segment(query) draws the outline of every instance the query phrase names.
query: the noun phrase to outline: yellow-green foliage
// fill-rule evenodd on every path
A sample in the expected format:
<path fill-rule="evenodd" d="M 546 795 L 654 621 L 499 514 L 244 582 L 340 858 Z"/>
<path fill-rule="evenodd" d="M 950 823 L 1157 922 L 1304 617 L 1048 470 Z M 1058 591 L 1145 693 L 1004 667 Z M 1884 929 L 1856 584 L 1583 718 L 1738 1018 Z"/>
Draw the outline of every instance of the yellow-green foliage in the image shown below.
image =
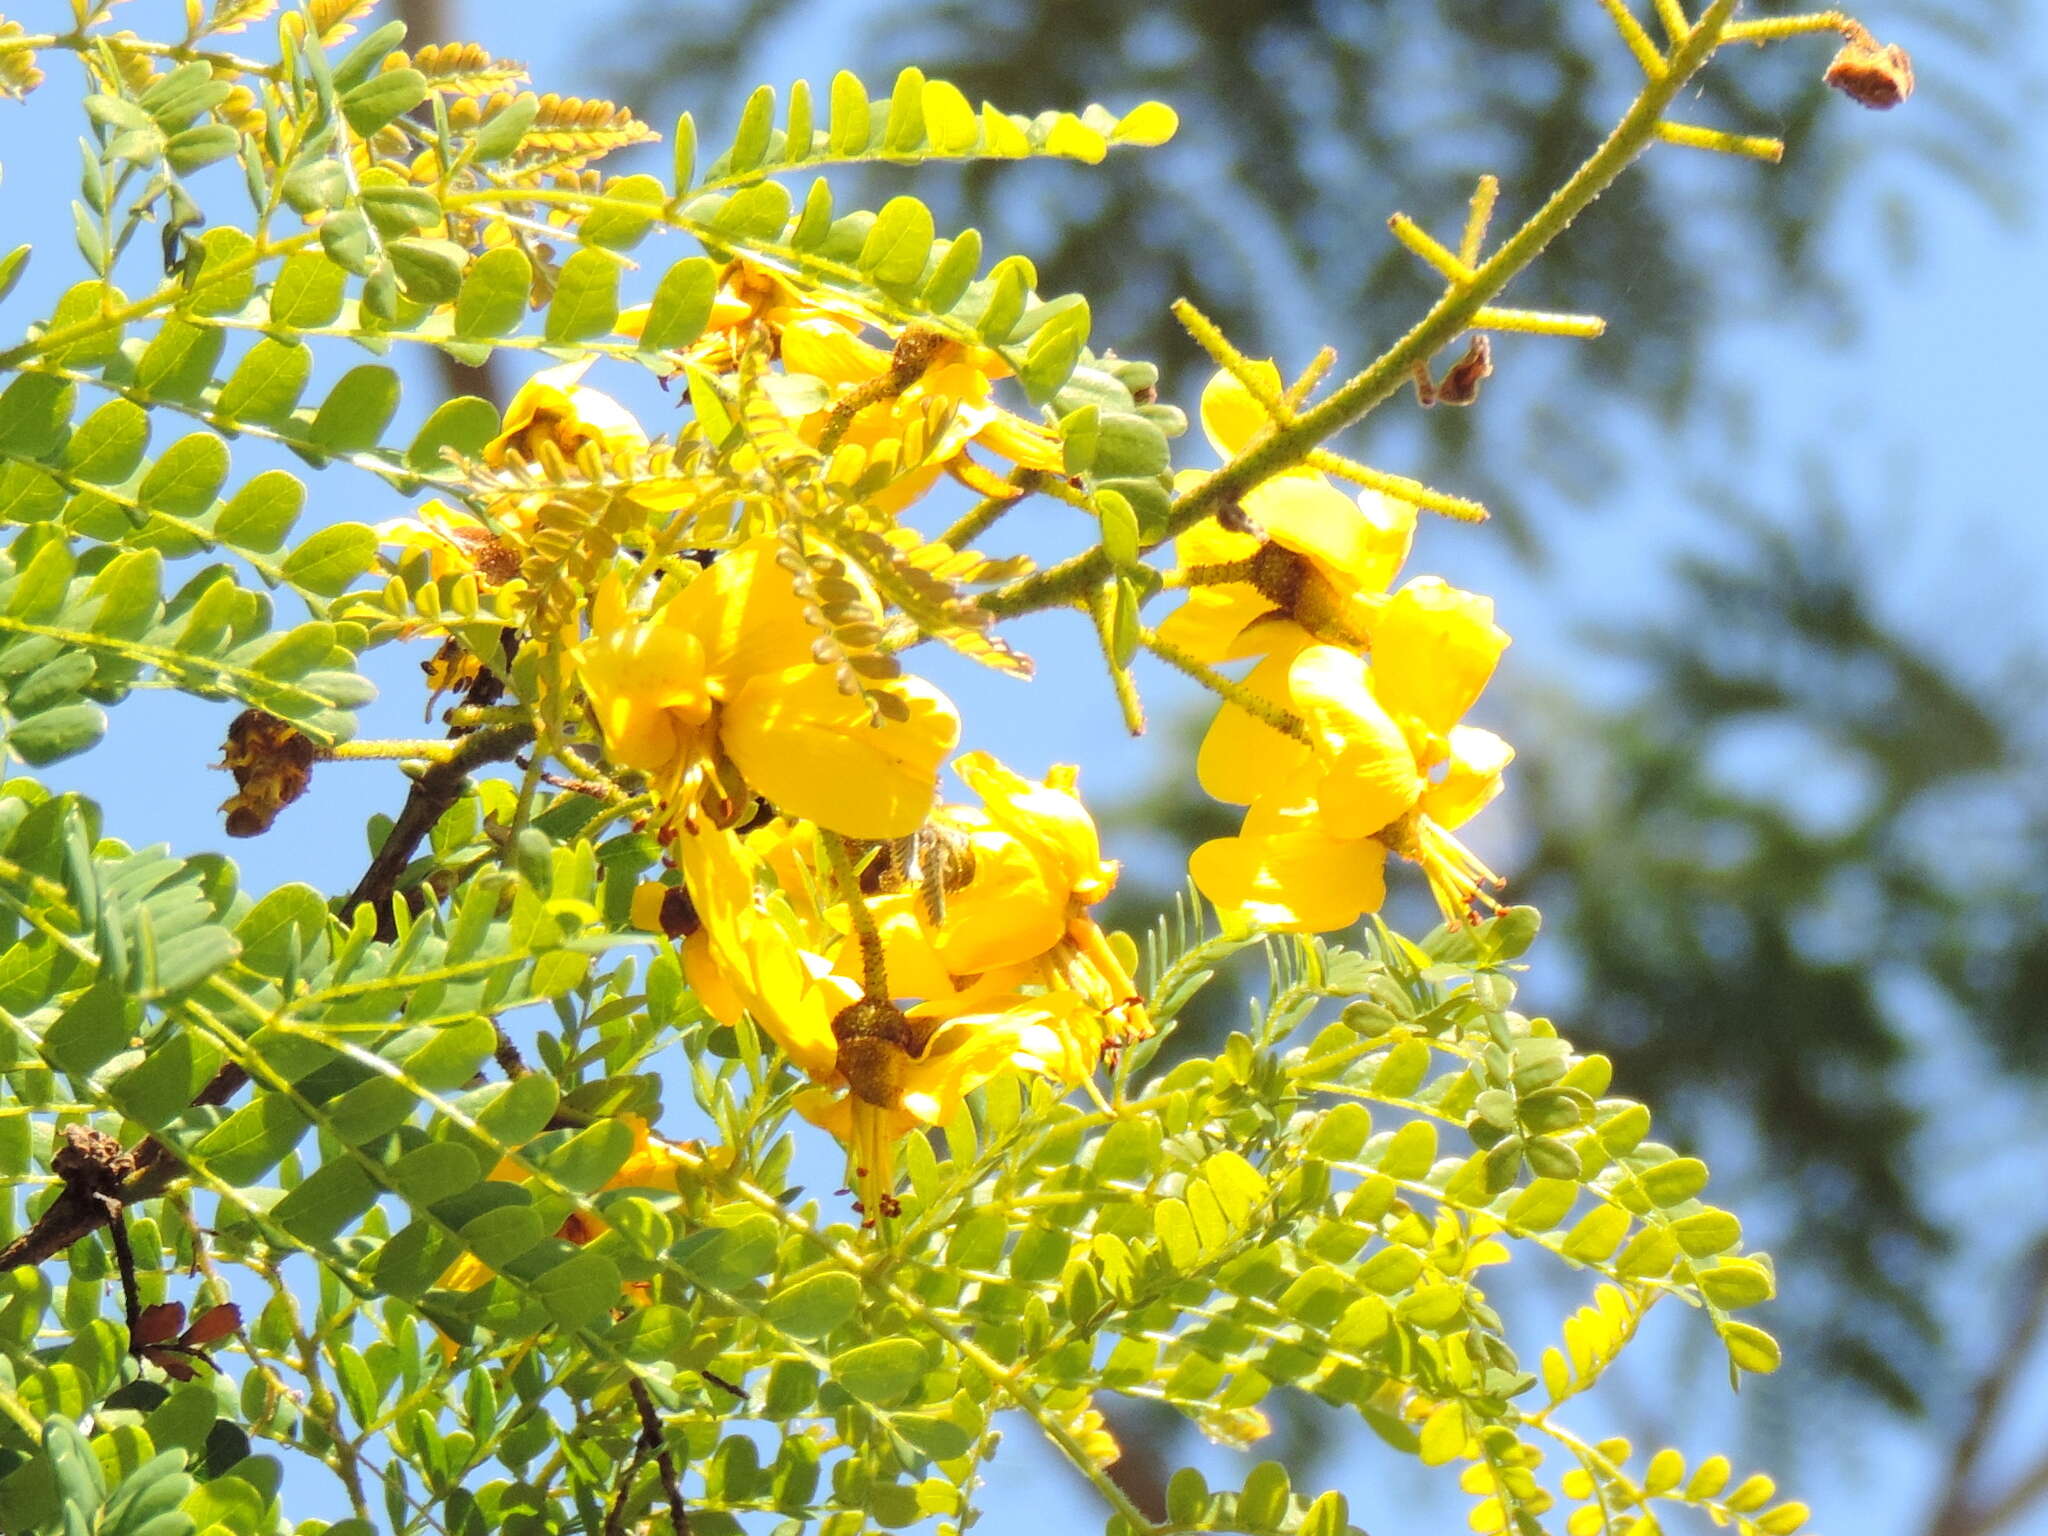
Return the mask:
<path fill-rule="evenodd" d="M 1157 399 L 1158 372 L 1095 339 L 1085 298 L 1041 295 L 1030 259 L 939 228 L 917 197 L 841 209 L 823 172 L 846 163 L 1059 158 L 1086 163 L 1172 135 L 1166 107 L 1013 115 L 909 69 L 879 94 L 852 77 L 752 95 L 728 141 L 704 142 L 687 113 L 664 137 L 617 104 L 538 94 L 487 47 L 405 48 L 400 25 L 361 30 L 369 0 L 193 0 L 180 38 L 126 35 L 113 0 L 75 0 L 69 31 L 0 23 L 0 91 L 79 90 L 90 152 L 75 216 L 74 285 L 0 345 L 0 736 L 31 767 L 89 748 L 136 685 L 236 700 L 297 727 L 313 759 L 399 756 L 448 793 L 371 904 L 300 886 L 246 893 L 228 861 L 103 840 L 92 803 L 21 777 L 0 798 L 0 1245 L 24 1267 L 0 1273 L 0 1532 L 309 1531 L 303 1456 L 334 1471 L 339 1535 L 684 1529 L 697 1532 L 965 1525 L 999 1433 L 1041 1434 L 1096 1487 L 1112 1531 L 1346 1532 L 1352 1513 L 1266 1461 L 1225 1492 L 1179 1471 L 1162 1526 L 1123 1491 L 1099 1410 L 1117 1397 L 1168 1404 L 1225 1445 L 1255 1447 L 1283 1399 L 1374 1430 L 1383 1454 L 1455 1470 L 1475 1531 L 1656 1532 L 1673 1510 L 1780 1536 L 1805 1519 L 1765 1478 L 1577 1434 L 1567 1420 L 1659 1302 L 1680 1301 L 1721 1341 L 1734 1376 L 1777 1368 L 1777 1345 L 1743 1315 L 1773 1294 L 1773 1270 L 1608 1070 L 1513 1000 L 1537 917 L 1524 907 L 1413 942 L 1375 926 L 1345 945 L 1220 922 L 1193 896 L 1150 936 L 1141 975 L 1153 1024 L 1087 1100 L 997 1077 L 939 1131 L 904 1143 L 900 1217 L 864 1232 L 837 1196 L 790 1190 L 799 1076 L 751 1023 L 719 1025 L 694 997 L 677 953 L 633 929 L 634 889 L 659 858 L 644 785 L 607 774 L 562 666 L 563 629 L 622 551 L 645 566 L 772 532 L 847 690 L 868 691 L 925 640 L 1027 675 L 998 622 L 1048 607 L 1090 611 L 1126 711 L 1140 719 L 1131 660 L 1163 645 L 1140 612 L 1162 585 L 1153 552 L 1276 473 L 1303 463 L 1462 518 L 1482 509 L 1324 446 L 1469 331 L 1596 335 L 1598 320 L 1497 307 L 1499 294 L 1637 155 L 1658 141 L 1761 156 L 1758 140 L 1668 124 L 1663 114 L 1724 45 L 1842 29 L 1834 14 L 1744 26 L 1733 0 L 1655 6 L 1662 39 L 1607 0 L 1646 83 L 1611 137 L 1558 189 L 1516 189 L 1534 216 L 1488 245 L 1489 182 L 1453 243 L 1397 216 L 1392 229 L 1444 282 L 1421 321 L 1358 374 L 1318 393 L 1322 368 L 1268 402 L 1272 432 L 1198 487 L 1176 487 L 1171 459 L 1186 418 Z M 998 354 L 1061 464 L 974 486 L 983 500 L 945 533 L 897 524 L 870 504 L 926 440 L 855 449 L 799 430 L 805 385 L 750 358 L 723 372 L 678 359 L 705 334 L 734 257 L 896 336 L 927 334 Z M 501 409 L 478 397 L 437 400 L 400 442 L 399 348 L 475 363 L 527 354 L 659 372 L 689 405 L 664 439 L 492 454 Z M 498 518 L 508 496 L 543 504 L 503 580 L 393 552 L 362 522 L 298 527 L 309 493 L 362 476 Z M 506 672 L 503 697 L 469 707 L 446 742 L 352 742 L 365 649 L 428 632 Z M 129 1310 L 170 1300 L 242 1309 L 193 1382 L 130 1350 Z M 1228 955 L 1263 946 L 1270 976 L 1245 1028 L 1208 1056 L 1185 1049 L 1171 1026 Z M 1510 1338 L 1487 1272 L 1508 1263 L 1588 1282 L 1587 1302 L 1551 1333 Z M 1042 496 L 1082 531 L 1072 557 L 1043 571 L 980 544 L 1022 495 Z M 664 1106 L 695 1101 L 710 1138 L 671 1149 L 672 1190 L 612 1188 Z M 140 1153 L 89 1199 L 60 1163 L 84 1128 Z M 236 443 L 285 448 L 312 471 L 235 477 Z M 1192 308 L 1182 317 L 1221 367 L 1251 378 L 1240 352 Z M 670 172 L 612 174 L 608 157 L 661 137 Z M 494 1023 L 512 1014 L 536 1041 L 529 1066 Z M 528 753 L 518 781 L 462 775 Z M 125 1209 L 125 1267 L 106 1228 L 107 1201 Z M 22 275 L 27 246 L 0 260 L 0 291 Z"/>

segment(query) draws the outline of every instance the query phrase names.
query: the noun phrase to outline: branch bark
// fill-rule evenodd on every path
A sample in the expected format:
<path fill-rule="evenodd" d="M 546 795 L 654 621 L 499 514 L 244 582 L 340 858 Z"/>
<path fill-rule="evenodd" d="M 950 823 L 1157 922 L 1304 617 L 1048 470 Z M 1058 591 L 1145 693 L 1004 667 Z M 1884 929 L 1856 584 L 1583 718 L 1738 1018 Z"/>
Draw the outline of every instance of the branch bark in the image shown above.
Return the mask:
<path fill-rule="evenodd" d="M 65 1143 L 52 1158 L 52 1169 L 63 1182 L 63 1188 L 30 1229 L 0 1251 L 0 1272 L 24 1265 L 39 1265 L 107 1225 L 126 1204 L 157 1192 L 147 1175 L 175 1161 L 161 1141 L 147 1137 L 130 1152 L 104 1135 L 73 1125 L 65 1128 Z M 433 766 L 414 781 L 397 821 L 342 911 L 345 919 L 367 900 L 378 905 L 378 936 L 388 941 L 396 937 L 395 915 L 390 904 L 399 880 L 421 841 L 461 794 L 471 770 L 486 763 L 507 760 L 534 736 L 531 725 L 509 724 L 470 732 L 447 761 Z M 244 1069 L 231 1061 L 192 1099 L 195 1106 L 222 1105 L 249 1080 Z M 485 682 L 495 682 L 495 674 L 485 673 Z"/>
<path fill-rule="evenodd" d="M 531 725 L 514 724 L 481 729 L 467 736 L 447 761 L 434 765 L 414 780 L 403 807 L 358 885 L 343 902 L 340 913 L 345 922 L 366 902 L 376 909 L 378 939 L 389 942 L 397 937 L 396 918 L 392 903 L 400 878 L 434 825 L 462 795 L 471 770 L 486 763 L 507 760 L 534 735 Z"/>
<path fill-rule="evenodd" d="M 1970 1414 L 1952 1449 L 1942 1491 L 1926 1536 L 1990 1536 L 2023 1514 L 2048 1493 L 2048 1451 L 2044 1451 L 2002 1494 L 1979 1496 L 1975 1488 L 1986 1447 L 2000 1428 L 2017 1383 L 2048 1326 L 2048 1234 L 2037 1239 L 2021 1266 L 2017 1300 L 2005 1334 L 1992 1354 L 1992 1362 L 1973 1391 Z"/>

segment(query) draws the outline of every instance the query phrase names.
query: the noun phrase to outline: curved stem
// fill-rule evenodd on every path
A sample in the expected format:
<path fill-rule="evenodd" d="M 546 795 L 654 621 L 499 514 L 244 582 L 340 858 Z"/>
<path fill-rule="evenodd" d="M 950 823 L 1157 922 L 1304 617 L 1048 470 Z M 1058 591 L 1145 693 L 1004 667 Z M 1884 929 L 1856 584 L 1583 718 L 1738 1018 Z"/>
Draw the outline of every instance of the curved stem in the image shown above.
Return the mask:
<path fill-rule="evenodd" d="M 1280 471 L 1305 460 L 1320 444 L 1360 419 L 1403 387 L 1415 367 L 1470 326 L 1476 315 L 1584 211 L 1658 135 L 1662 115 L 1720 43 L 1740 0 L 1716 0 L 1673 50 L 1660 77 L 1649 81 L 1607 138 L 1534 214 L 1464 281 L 1452 283 L 1419 322 L 1361 372 L 1290 423 L 1259 442 L 1172 503 L 1161 541 L 1179 534 Z M 1108 558 L 1098 547 L 987 593 L 978 600 L 982 609 L 1002 618 L 1073 603 L 1109 572 Z"/>
<path fill-rule="evenodd" d="M 1314 745 L 1308 729 L 1298 717 L 1199 660 L 1148 628 L 1140 631 L 1140 642 L 1146 649 L 1277 731 L 1305 745 Z"/>

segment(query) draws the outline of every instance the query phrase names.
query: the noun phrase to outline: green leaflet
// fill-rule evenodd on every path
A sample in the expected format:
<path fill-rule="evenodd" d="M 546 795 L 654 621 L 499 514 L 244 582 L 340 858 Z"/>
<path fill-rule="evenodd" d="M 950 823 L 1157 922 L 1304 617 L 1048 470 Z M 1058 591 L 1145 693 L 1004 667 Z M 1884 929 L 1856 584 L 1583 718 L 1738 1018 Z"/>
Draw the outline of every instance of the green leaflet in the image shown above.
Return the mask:
<path fill-rule="evenodd" d="M 11 749 L 42 763 L 85 749 L 105 730 L 100 706 L 152 675 L 204 696 L 233 698 L 291 720 L 317 739 L 331 739 L 352 729 L 350 711 L 373 695 L 330 626 L 312 622 L 280 635 L 270 630 L 268 602 L 238 586 L 223 567 L 202 571 L 168 599 L 162 591 L 162 559 L 155 550 L 90 550 L 80 558 L 66 539 L 39 528 L 24 532 L 0 557 L 0 717 Z M 309 564 L 297 573 L 315 589 L 347 565 L 360 571 L 366 532 L 328 531 L 349 544 L 348 551 L 325 554 L 309 544 L 326 575 Z"/>

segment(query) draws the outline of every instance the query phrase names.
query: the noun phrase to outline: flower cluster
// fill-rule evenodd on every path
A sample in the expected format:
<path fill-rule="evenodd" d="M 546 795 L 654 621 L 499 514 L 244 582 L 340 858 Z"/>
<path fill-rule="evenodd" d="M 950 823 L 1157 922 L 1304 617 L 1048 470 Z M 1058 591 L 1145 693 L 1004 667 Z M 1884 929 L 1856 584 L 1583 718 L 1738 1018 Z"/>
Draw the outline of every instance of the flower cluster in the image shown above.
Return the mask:
<path fill-rule="evenodd" d="M 1161 638 L 1200 665 L 1257 657 L 1253 670 L 1226 698 L 1201 745 L 1196 772 L 1207 794 L 1248 808 L 1239 834 L 1203 843 L 1190 860 L 1192 877 L 1210 901 L 1269 927 L 1314 933 L 1347 927 L 1382 904 L 1388 853 L 1419 863 L 1448 922 L 1464 922 L 1500 880 L 1451 834 L 1497 794 L 1513 749 L 1491 732 L 1460 723 L 1490 678 L 1509 637 L 1493 622 L 1492 601 L 1423 575 L 1389 590 L 1408 555 L 1415 510 L 1368 490 L 1353 498 L 1311 467 L 1271 477 L 1244 497 L 1232 518 L 1197 525 L 1176 544 L 1187 602 L 1162 625 Z M 1200 414 L 1212 447 L 1227 458 L 1243 453 L 1270 430 L 1273 418 L 1260 396 L 1277 400 L 1282 385 L 1270 362 L 1251 365 L 1254 388 L 1229 373 L 1218 373 L 1204 392 Z"/>
<path fill-rule="evenodd" d="M 929 569 L 863 562 L 914 537 L 902 517 L 944 476 L 998 499 L 1063 475 L 1063 432 L 998 404 L 1003 358 L 921 326 L 891 332 L 847 297 L 818 295 L 738 258 L 724 268 L 702 334 L 664 360 L 687 385 L 696 420 L 665 448 L 575 366 L 544 371 L 522 388 L 476 462 L 477 511 L 433 504 L 385 536 L 431 582 L 471 582 L 511 627 L 504 644 L 563 721 L 550 747 L 657 836 L 664 868 L 636 897 L 636 922 L 677 942 L 695 996 L 724 1025 L 753 1021 L 806 1079 L 791 1107 L 846 1143 L 851 1183 L 871 1221 L 893 1214 L 896 1144 L 959 1113 L 964 1096 L 999 1073 L 1020 1072 L 1079 1088 L 1116 1049 L 1149 1033 L 1130 941 L 1104 932 L 1092 914 L 1117 881 L 1068 767 L 1033 781 L 974 751 L 951 761 L 971 800 L 939 805 L 938 784 L 961 734 L 954 704 L 895 657 L 927 632 L 908 612 Z M 1310 467 L 1277 474 L 1177 543 L 1187 602 L 1164 623 L 1156 644 L 1215 679 L 1226 699 L 1197 762 L 1205 788 L 1248 809 L 1241 833 L 1197 849 L 1192 873 L 1217 906 L 1274 928 L 1334 930 L 1378 906 L 1388 852 L 1416 860 L 1453 916 L 1467 912 L 1493 878 L 1449 833 L 1497 791 L 1507 747 L 1461 722 L 1506 642 L 1484 601 L 1426 577 L 1392 588 L 1413 533 L 1413 509 L 1372 495 L 1354 499 Z M 1269 431 L 1279 380 L 1268 364 L 1246 385 L 1226 372 L 1204 393 L 1203 424 L 1219 453 L 1239 455 Z M 492 651 L 469 622 L 448 626 L 434 681 L 464 691 Z M 1241 684 L 1212 668 L 1257 657 Z M 639 335 L 648 316 L 628 312 L 620 329 Z"/>
<path fill-rule="evenodd" d="M 975 752 L 952 764 L 975 802 L 938 805 L 938 782 L 961 728 L 953 703 L 878 647 L 884 598 L 856 566 L 828 563 L 773 519 L 733 518 L 731 540 L 688 548 L 662 514 L 702 501 L 711 476 L 648 476 L 661 453 L 630 413 L 571 367 L 543 371 L 520 390 L 478 463 L 479 511 L 432 503 L 384 537 L 428 581 L 470 581 L 527 621 L 522 648 L 553 649 L 607 777 L 636 803 L 664 850 L 664 875 L 639 891 L 636 921 L 679 942 L 688 979 L 705 1007 L 727 1025 L 751 1018 L 809 1081 L 793 1107 L 847 1143 L 852 1182 L 871 1220 L 892 1213 L 896 1143 L 957 1113 L 964 1095 L 999 1072 L 1018 1071 L 1080 1086 L 1115 1048 L 1149 1033 L 1129 941 L 1103 933 L 1091 913 L 1117 881 L 1068 768 L 1034 782 Z M 739 258 L 726 267 L 703 335 L 667 359 L 674 371 L 735 401 L 771 386 L 781 425 L 864 528 L 886 531 L 944 475 L 985 490 L 1007 485 L 978 452 L 1025 470 L 1059 470 L 1061 434 L 998 405 L 994 387 L 1010 371 L 999 355 L 915 327 L 875 345 L 872 319 L 850 302 L 814 294 Z M 622 537 L 577 599 L 569 630 L 533 623 L 546 570 L 535 556 L 571 485 L 603 484 L 607 468 L 641 514 L 645 537 Z M 461 692 L 481 665 L 451 628 L 433 680 Z M 729 474 L 763 473 L 774 445 L 754 440 L 723 457 Z M 851 666 L 841 643 L 849 629 L 875 649 Z M 646 313 L 627 312 L 620 329 L 637 334 Z"/>
<path fill-rule="evenodd" d="M 1127 941 L 1104 934 L 1088 910 L 1113 891 L 1118 866 L 1103 859 L 1094 823 L 1072 790 L 1072 770 L 1057 770 L 1047 783 L 1022 778 L 982 753 L 969 753 L 954 766 L 982 803 L 937 806 L 917 833 L 889 840 L 850 838 L 821 822 L 774 814 L 741 831 L 711 826 L 673 840 L 679 880 L 643 885 L 634 910 L 639 925 L 680 940 L 687 977 L 705 1008 L 727 1025 L 749 1016 L 769 1032 L 811 1083 L 794 1100 L 800 1114 L 837 1134 L 849 1147 L 852 1182 L 870 1216 L 893 1214 L 894 1148 L 906 1133 L 951 1119 L 967 1093 L 1001 1071 L 1022 1070 L 1071 1086 L 1084 1083 L 1106 1053 L 1149 1032 Z"/>

